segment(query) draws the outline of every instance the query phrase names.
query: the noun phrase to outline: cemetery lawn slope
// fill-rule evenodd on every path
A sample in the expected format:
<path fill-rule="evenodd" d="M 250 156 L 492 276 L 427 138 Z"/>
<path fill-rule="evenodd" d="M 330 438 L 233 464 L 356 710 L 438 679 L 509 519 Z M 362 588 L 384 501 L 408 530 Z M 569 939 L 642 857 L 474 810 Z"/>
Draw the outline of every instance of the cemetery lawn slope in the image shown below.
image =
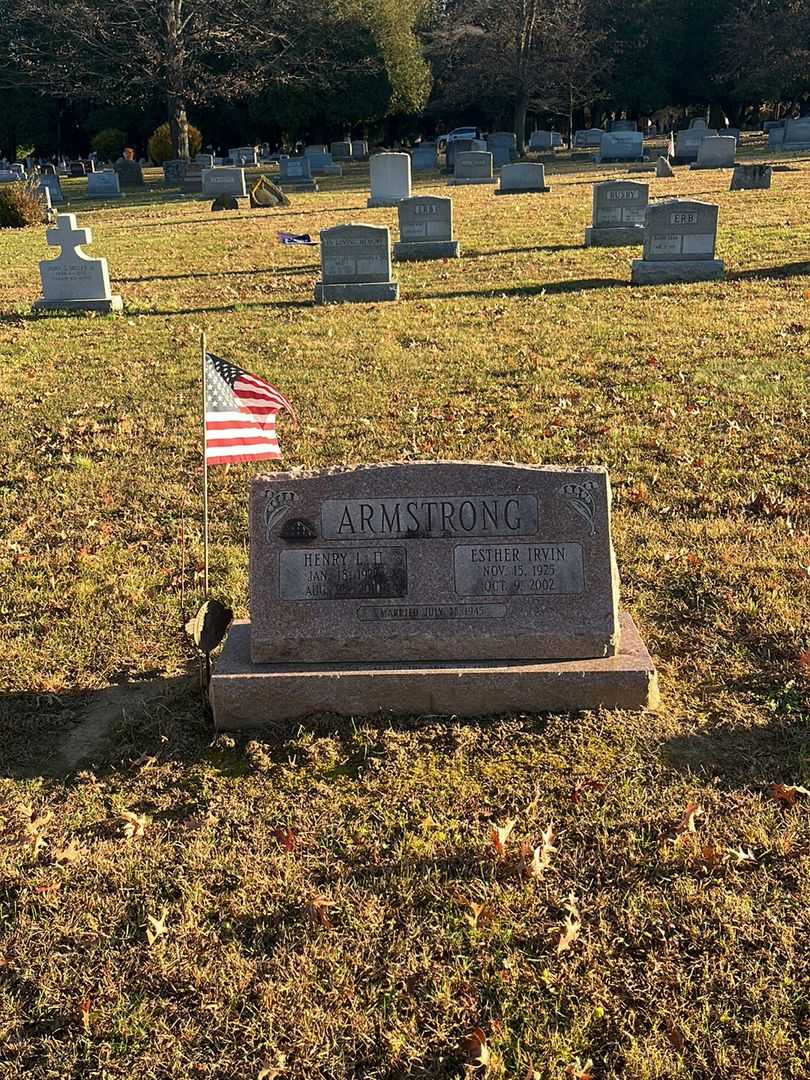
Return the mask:
<path fill-rule="evenodd" d="M 207 203 L 162 198 L 155 185 L 114 205 L 73 203 L 126 306 L 122 316 L 31 314 L 39 289 L 37 259 L 49 257 L 41 228 L 0 232 L 0 606 L 0 1054 L 5 1078 L 458 1077 L 474 1065 L 502 1078 L 806 1078 L 810 1073 L 810 978 L 807 959 L 810 859 L 808 365 L 810 358 L 810 161 L 797 159 L 764 191 L 728 192 L 729 172 L 677 169 L 674 179 L 649 178 L 652 196 L 681 195 L 718 203 L 724 282 L 633 288 L 628 265 L 641 249 L 583 248 L 594 180 L 626 175 L 621 166 L 546 168 L 549 194 L 494 198 L 489 186 L 448 188 L 437 175 L 417 179 L 415 193 L 451 194 L 461 259 L 395 265 L 399 303 L 312 307 L 319 248 L 280 246 L 276 231 L 311 232 L 348 220 L 396 226 L 395 209 L 365 209 L 367 172 L 354 168 L 284 210 L 210 214 Z M 286 465 L 320 468 L 371 462 L 458 458 L 609 467 L 622 596 L 658 663 L 663 705 L 658 713 L 383 720 L 322 717 L 266 740 L 213 736 L 199 702 L 194 661 L 182 628 L 201 597 L 199 331 L 214 352 L 270 380 L 296 404 L 302 426 L 279 420 Z M 238 465 L 211 472 L 213 593 L 247 617 L 247 483 L 259 466 Z M 496 844 L 491 830 L 515 821 L 510 836 Z"/>

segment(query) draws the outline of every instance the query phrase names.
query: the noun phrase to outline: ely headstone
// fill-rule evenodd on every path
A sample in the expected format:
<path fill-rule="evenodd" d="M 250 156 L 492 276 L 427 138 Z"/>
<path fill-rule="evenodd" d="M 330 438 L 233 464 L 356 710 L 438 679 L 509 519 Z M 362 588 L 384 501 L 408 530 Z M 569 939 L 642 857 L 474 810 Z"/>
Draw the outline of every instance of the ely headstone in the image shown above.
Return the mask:
<path fill-rule="evenodd" d="M 262 727 L 320 712 L 361 715 L 377 713 L 473 715 L 607 707 L 646 708 L 658 702 L 655 668 L 629 616 L 619 614 L 618 576 L 611 536 L 610 487 L 606 470 L 430 462 L 408 464 L 260 477 L 252 485 L 250 523 L 250 585 L 252 622 L 234 625 L 210 687 L 217 729 Z"/>
<path fill-rule="evenodd" d="M 631 277 L 634 284 L 651 284 L 713 280 L 722 279 L 724 275 L 724 263 L 715 258 L 718 212 L 716 205 L 691 200 L 667 199 L 648 206 L 645 223 L 643 259 L 633 261 Z"/>
<path fill-rule="evenodd" d="M 399 203 L 398 210 L 400 240 L 394 246 L 394 257 L 399 261 L 422 261 L 449 258 L 457 258 L 461 255 L 459 242 L 453 239 L 453 219 L 452 200 L 448 197 L 424 195 L 412 197 Z"/>
<path fill-rule="evenodd" d="M 402 200 L 411 196 L 411 157 L 406 153 L 384 152 L 370 157 L 370 195 L 367 201 L 368 208 L 395 206 Z"/>
<path fill-rule="evenodd" d="M 643 243 L 645 217 L 649 199 L 649 189 L 646 183 L 627 180 L 612 180 L 593 184 L 593 209 L 592 226 L 585 230 L 585 246 L 624 246 Z"/>
<path fill-rule="evenodd" d="M 59 246 L 61 250 L 57 259 L 39 262 L 43 296 L 33 305 L 36 309 L 92 310 L 106 312 L 116 311 L 122 308 L 121 296 L 111 294 L 107 263 L 105 259 L 89 257 L 81 249 L 82 245 L 90 244 L 92 239 L 91 229 L 77 227 L 77 217 L 72 214 L 58 214 L 55 228 L 46 230 L 47 243 L 52 246 Z"/>
<path fill-rule="evenodd" d="M 550 189 L 545 182 L 544 164 L 521 162 L 502 166 L 499 187 L 495 190 L 495 195 L 513 195 L 529 193 L 548 193 Z"/>
<path fill-rule="evenodd" d="M 345 224 L 322 230 L 320 234 L 321 248 L 321 279 L 315 285 L 314 301 L 319 304 L 330 302 L 372 302 L 397 300 L 399 296 L 399 284 L 392 277 L 390 234 L 387 227 L 364 224 Z"/>

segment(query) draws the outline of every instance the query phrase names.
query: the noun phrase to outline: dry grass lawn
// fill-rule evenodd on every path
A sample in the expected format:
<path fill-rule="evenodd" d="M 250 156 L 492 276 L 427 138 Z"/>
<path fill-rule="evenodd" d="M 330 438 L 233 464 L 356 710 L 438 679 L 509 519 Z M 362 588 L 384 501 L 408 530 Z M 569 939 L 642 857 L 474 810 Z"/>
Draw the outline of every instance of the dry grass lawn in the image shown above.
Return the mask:
<path fill-rule="evenodd" d="M 486 187 L 452 189 L 461 260 L 398 266 L 399 304 L 313 307 L 318 248 L 282 248 L 276 230 L 309 231 L 352 219 L 396 225 L 395 210 L 365 210 L 367 171 L 358 167 L 283 210 L 210 214 L 207 204 L 150 191 L 112 206 L 75 202 L 127 305 L 122 317 L 32 315 L 46 246 L 42 228 L 0 233 L 0 972 L 0 1077 L 85 1080 L 460 1077 L 469 1072 L 527 1080 L 807 1079 L 810 1074 L 810 801 L 809 632 L 810 159 L 793 159 L 767 192 L 728 192 L 729 172 L 678 172 L 673 180 L 650 179 L 652 196 L 686 195 L 719 202 L 724 283 L 636 288 L 628 284 L 633 249 L 583 249 L 592 180 L 624 174 L 580 162 L 548 168 L 551 194 L 498 199 Z M 274 381 L 298 406 L 301 429 L 281 423 L 286 464 L 313 467 L 440 458 L 608 465 L 613 480 L 615 533 L 624 597 L 659 664 L 663 703 L 660 713 L 398 719 L 317 717 L 275 742 L 213 737 L 200 704 L 183 623 L 200 599 L 198 336 L 205 328 L 211 349 Z M 245 616 L 248 464 L 213 473 L 213 591 Z M 512 819 L 515 829 L 499 852 L 490 831 Z M 417 191 L 447 192 L 442 177 L 418 179 Z"/>

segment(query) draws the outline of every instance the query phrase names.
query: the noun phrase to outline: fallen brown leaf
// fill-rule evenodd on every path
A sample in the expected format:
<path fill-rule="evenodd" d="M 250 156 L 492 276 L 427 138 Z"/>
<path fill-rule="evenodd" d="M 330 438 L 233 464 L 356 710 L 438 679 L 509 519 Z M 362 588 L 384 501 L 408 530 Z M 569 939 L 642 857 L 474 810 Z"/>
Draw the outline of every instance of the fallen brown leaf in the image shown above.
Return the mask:
<path fill-rule="evenodd" d="M 557 848 L 552 846 L 553 832 L 553 826 L 549 825 L 548 829 L 541 833 L 541 845 L 533 849 L 532 858 L 529 867 L 530 876 L 538 880 L 551 865 L 551 856 L 557 852 Z"/>
<path fill-rule="evenodd" d="M 467 1063 L 477 1068 L 486 1068 L 490 1061 L 490 1054 L 485 1033 L 480 1027 L 476 1027 L 473 1031 L 462 1040 L 462 1049 L 465 1055 Z"/>
<path fill-rule="evenodd" d="M 567 1066 L 565 1072 L 566 1080 L 593 1080 L 593 1063 L 592 1059 L 588 1059 L 583 1065 L 578 1057 L 574 1063 Z"/>
<path fill-rule="evenodd" d="M 121 812 L 120 816 L 124 823 L 122 829 L 124 836 L 128 839 L 142 838 L 149 823 L 149 819 L 147 815 L 139 815 L 127 810 Z"/>
<path fill-rule="evenodd" d="M 573 787 L 571 794 L 571 802 L 578 806 L 588 791 L 600 792 L 604 790 L 606 786 L 603 782 L 587 779 Z"/>
<path fill-rule="evenodd" d="M 298 838 L 298 834 L 297 830 L 290 828 L 277 828 L 272 830 L 272 834 L 282 849 L 287 853 L 292 853 L 296 847 Z"/>
<path fill-rule="evenodd" d="M 681 1031 L 670 1018 L 666 1018 L 665 1021 L 668 1037 L 674 1049 L 679 1052 L 683 1050 L 685 1046 L 685 1040 Z"/>
<path fill-rule="evenodd" d="M 741 847 L 735 848 L 726 848 L 727 853 L 736 860 L 737 866 L 756 862 L 756 858 L 750 849 L 746 850 Z"/>
<path fill-rule="evenodd" d="M 570 915 L 566 916 L 557 946 L 557 953 L 558 955 L 568 950 L 573 943 L 577 940 L 581 926 L 581 922 Z"/>
<path fill-rule="evenodd" d="M 676 830 L 677 834 L 692 833 L 696 832 L 695 819 L 703 813 L 702 809 L 696 802 L 689 802 L 685 809 L 681 820 Z"/>
<path fill-rule="evenodd" d="M 807 649 L 798 656 L 798 664 L 802 672 L 806 675 L 810 676 L 810 649 Z"/>
<path fill-rule="evenodd" d="M 784 805 L 791 807 L 795 805 L 798 795 L 805 795 L 810 796 L 810 790 L 802 786 L 790 785 L 786 785 L 779 783 L 771 785 L 770 790 L 771 796 L 778 802 Z"/>
<path fill-rule="evenodd" d="M 331 899 L 319 893 L 308 903 L 310 914 L 314 921 L 320 925 L 325 929 L 331 929 L 333 925 L 328 913 L 330 909 L 334 909 L 337 905 Z"/>
<path fill-rule="evenodd" d="M 506 856 L 506 846 L 516 824 L 517 819 L 507 819 L 507 822 L 502 826 L 493 825 L 491 832 L 491 838 L 498 856 L 502 858 Z"/>
<path fill-rule="evenodd" d="M 57 881 L 51 883 L 35 887 L 34 892 L 38 895 L 50 895 L 56 893 L 61 887 L 62 883 L 61 881 Z"/>
<path fill-rule="evenodd" d="M 91 1029 L 90 1026 L 91 999 L 87 998 L 80 1003 L 80 1014 L 83 1028 L 86 1033 L 89 1034 Z"/>
<path fill-rule="evenodd" d="M 76 862 L 80 859 L 84 852 L 74 837 L 65 848 L 54 850 L 54 859 L 59 863 L 71 863 Z"/>
<path fill-rule="evenodd" d="M 219 822 L 219 818 L 211 812 L 201 815 L 193 815 L 183 821 L 183 827 L 189 831 L 202 831 L 202 830 L 215 827 Z"/>

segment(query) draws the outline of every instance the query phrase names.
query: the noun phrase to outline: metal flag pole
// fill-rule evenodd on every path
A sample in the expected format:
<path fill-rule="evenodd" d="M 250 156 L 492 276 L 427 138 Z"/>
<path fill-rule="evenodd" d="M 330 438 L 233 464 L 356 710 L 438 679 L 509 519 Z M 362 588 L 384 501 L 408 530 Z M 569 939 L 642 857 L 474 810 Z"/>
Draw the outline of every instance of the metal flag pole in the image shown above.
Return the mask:
<path fill-rule="evenodd" d="M 204 550 L 204 595 L 207 600 L 209 588 L 209 520 L 208 497 L 208 475 L 206 445 L 206 430 L 205 421 L 207 390 L 206 362 L 207 350 L 207 339 L 204 330 L 201 334 L 202 395 L 202 439 L 203 461 L 203 528 Z"/>

